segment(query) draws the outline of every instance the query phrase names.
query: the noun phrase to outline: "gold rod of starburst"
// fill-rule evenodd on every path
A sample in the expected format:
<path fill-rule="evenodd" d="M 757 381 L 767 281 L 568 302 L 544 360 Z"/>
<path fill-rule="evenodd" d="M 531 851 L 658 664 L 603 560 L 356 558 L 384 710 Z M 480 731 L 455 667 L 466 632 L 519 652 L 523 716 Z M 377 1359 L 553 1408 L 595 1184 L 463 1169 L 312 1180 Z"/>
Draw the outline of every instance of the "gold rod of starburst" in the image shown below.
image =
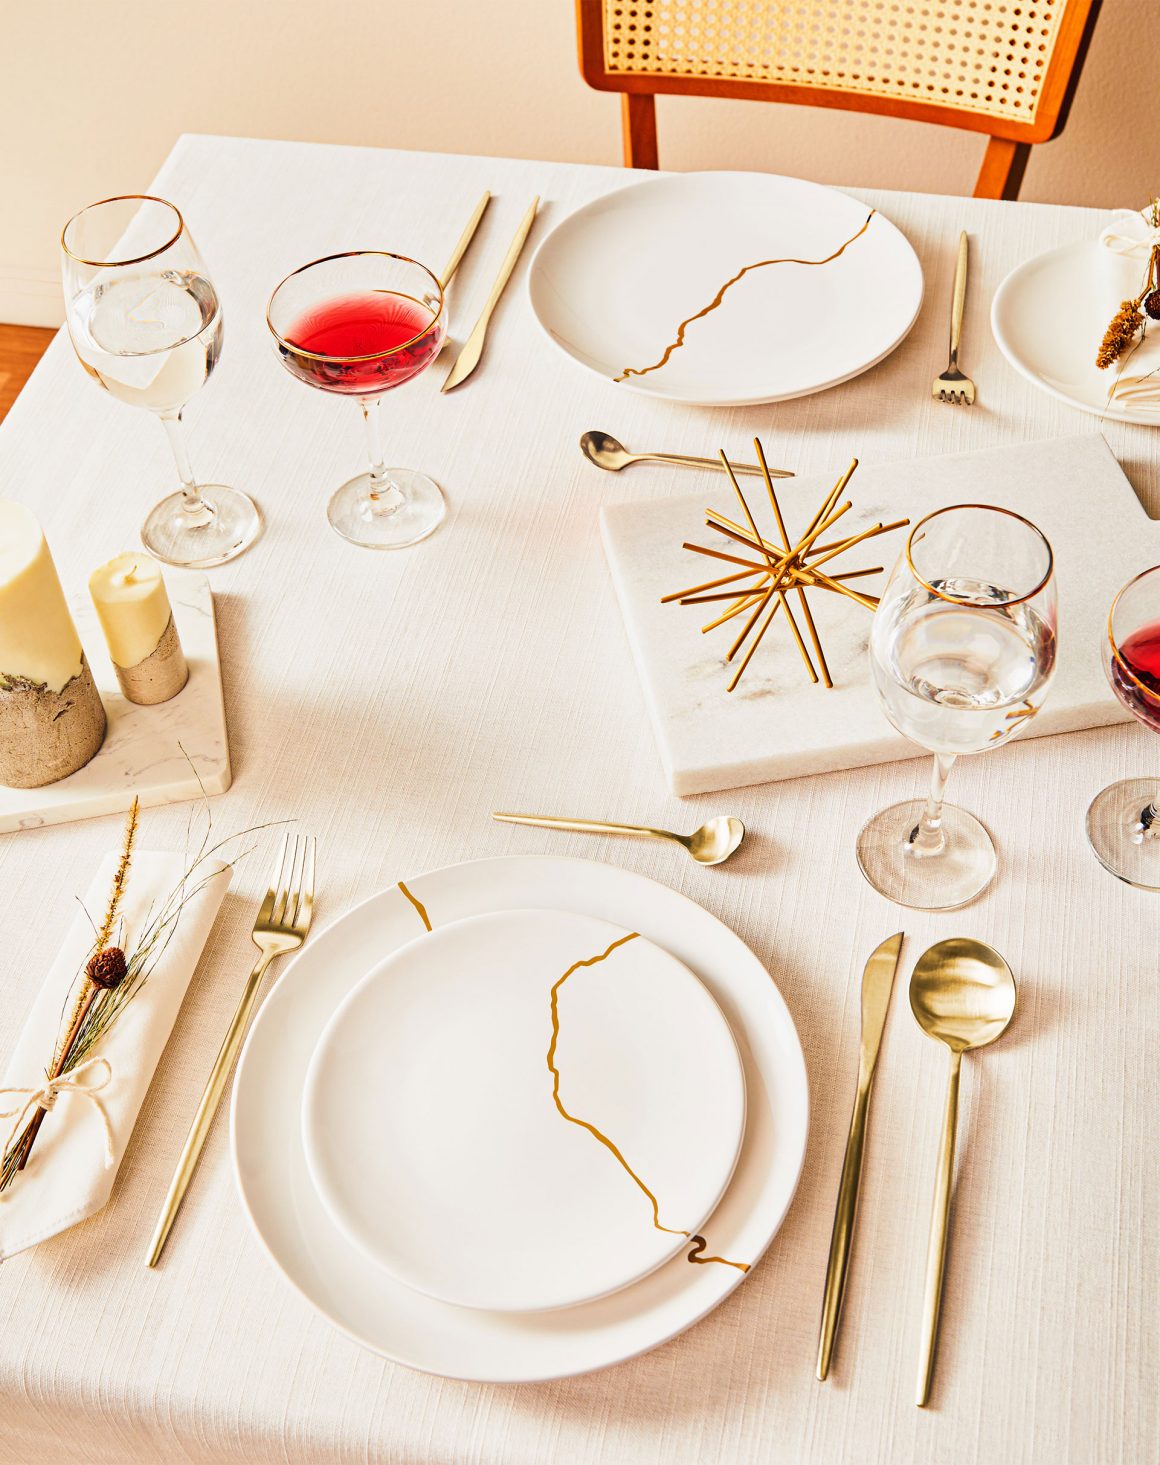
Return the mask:
<path fill-rule="evenodd" d="M 764 591 L 745 599 L 725 613 L 701 628 L 701 633 L 705 634 L 743 613 L 759 600 L 764 599 Z"/>
<path fill-rule="evenodd" d="M 759 629 L 750 647 L 727 688 L 730 693 L 734 690 L 741 678 L 773 619 L 780 602 L 775 600 L 770 614 Z M 816 674 L 811 679 L 816 683 L 817 679 Z"/>
<path fill-rule="evenodd" d="M 823 555 L 810 561 L 806 568 L 816 571 L 819 565 L 827 562 L 846 549 L 850 548 L 866 539 L 874 536 L 882 531 L 876 526 L 853 536 L 839 548 L 834 549 Z M 910 522 L 906 520 L 904 524 Z"/>
<path fill-rule="evenodd" d="M 743 565 L 754 569 L 765 570 L 768 565 L 750 559 L 746 559 L 713 547 L 699 545 L 688 541 L 683 543 L 682 548 L 729 563 Z"/>
<path fill-rule="evenodd" d="M 823 684 L 832 690 L 833 683 L 818 632 L 806 597 L 805 588 L 799 583 L 795 586 L 799 602 L 818 661 Z M 754 444 L 762 474 L 783 545 L 789 550 L 789 538 L 772 479 L 759 438 L 755 437 Z"/>
<path fill-rule="evenodd" d="M 772 588 L 766 591 L 739 635 L 728 651 L 725 658 L 727 662 L 731 662 L 772 600 L 774 600 L 776 614 L 776 605 L 780 604 L 780 600 L 775 599 Z"/>
<path fill-rule="evenodd" d="M 765 575 L 765 570 L 756 568 L 737 572 L 713 580 L 707 581 L 661 598 L 660 604 L 666 604 L 676 600 L 686 603 L 688 598 L 699 594 L 703 591 L 717 588 L 723 585 L 732 584 L 745 579 L 750 579 L 755 575 Z"/>
<path fill-rule="evenodd" d="M 775 574 L 773 557 L 764 547 L 764 541 L 754 521 L 753 516 L 724 450 L 721 449 L 720 456 L 744 513 L 755 543 L 760 546 L 768 561 L 771 577 Z M 816 682 L 818 678 L 788 601 L 785 588 L 780 584 L 780 573 L 773 587 L 773 592 L 777 594 L 783 607 L 795 641 L 812 681 Z M 788 560 L 783 561 L 783 567 L 788 568 L 793 562 L 793 552 Z M 787 554 L 791 550 L 787 541 L 785 547 Z M 764 476 L 769 483 L 767 469 Z"/>

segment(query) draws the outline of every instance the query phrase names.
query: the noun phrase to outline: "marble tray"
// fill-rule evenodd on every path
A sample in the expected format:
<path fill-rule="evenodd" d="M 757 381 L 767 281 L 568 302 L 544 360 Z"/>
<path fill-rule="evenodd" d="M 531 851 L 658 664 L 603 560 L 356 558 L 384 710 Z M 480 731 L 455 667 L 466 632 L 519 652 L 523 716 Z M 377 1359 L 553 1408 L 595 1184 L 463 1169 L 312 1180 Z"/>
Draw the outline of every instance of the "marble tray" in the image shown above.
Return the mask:
<path fill-rule="evenodd" d="M 175 623 L 191 672 L 184 690 L 166 703 L 149 707 L 132 704 L 121 695 L 90 598 L 71 601 L 73 616 L 108 714 L 108 730 L 102 749 L 88 765 L 55 784 L 25 791 L 0 787 L 0 833 L 72 821 L 125 811 L 137 794 L 143 807 L 184 801 L 223 792 L 231 786 L 231 771 L 212 591 L 205 576 L 169 571 L 165 572 Z"/>
<path fill-rule="evenodd" d="M 735 692 L 729 695 L 724 654 L 733 639 L 726 626 L 702 636 L 710 607 L 659 604 L 668 593 L 714 577 L 713 561 L 681 549 L 683 540 L 725 547 L 729 542 L 703 526 L 706 506 L 736 517 L 736 500 L 725 476 L 707 474 L 698 492 L 657 502 L 608 506 L 600 515 L 605 548 L 670 791 L 686 795 L 918 756 L 920 750 L 895 732 L 879 708 L 866 657 L 871 613 L 837 595 L 809 597 L 835 684 L 833 691 L 810 684 L 785 628 L 772 627 Z M 850 529 L 909 516 L 913 522 L 940 506 L 967 501 L 999 504 L 1019 511 L 1038 525 L 1054 546 L 1060 606 L 1060 655 L 1056 680 L 1043 710 L 1023 737 L 1042 736 L 1128 720 L 1108 687 L 1099 656 L 1110 601 L 1127 578 L 1160 560 L 1160 526 L 1149 518 L 1103 438 L 1095 434 L 887 465 L 863 462 L 851 483 Z M 835 462 L 833 478 L 806 476 L 777 484 L 789 530 L 805 525 L 844 464 Z M 909 531 L 902 530 L 854 550 L 844 568 L 893 564 Z M 760 528 L 776 532 L 760 478 L 741 481 Z M 872 593 L 880 591 L 885 575 L 857 582 Z"/>

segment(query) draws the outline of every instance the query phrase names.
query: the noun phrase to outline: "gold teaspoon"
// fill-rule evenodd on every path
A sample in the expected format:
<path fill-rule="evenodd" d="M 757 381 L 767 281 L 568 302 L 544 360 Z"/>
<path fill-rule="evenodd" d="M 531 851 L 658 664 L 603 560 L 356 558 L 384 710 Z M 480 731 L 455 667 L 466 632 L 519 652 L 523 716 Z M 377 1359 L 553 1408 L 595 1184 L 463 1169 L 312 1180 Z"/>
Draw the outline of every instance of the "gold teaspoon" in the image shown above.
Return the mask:
<path fill-rule="evenodd" d="M 982 942 L 958 937 L 937 943 L 919 958 L 910 981 L 910 1004 L 916 1020 L 926 1034 L 946 1045 L 951 1054 L 943 1128 L 934 1191 L 923 1306 L 923 1329 L 915 1402 L 921 1408 L 929 1402 L 941 1304 L 955 1147 L 960 1070 L 962 1053 L 990 1044 L 1006 1030 L 1016 1006 L 1016 987 L 1010 968 L 1000 955 Z"/>
<path fill-rule="evenodd" d="M 581 451 L 593 464 L 607 471 L 619 471 L 626 467 L 639 462 L 653 462 L 705 468 L 722 471 L 722 464 L 719 458 L 713 458 L 663 453 L 632 453 L 610 434 L 597 430 L 589 430 L 582 434 L 580 441 Z M 734 472 L 745 474 L 759 474 L 763 471 L 757 464 L 733 463 Z M 787 478 L 795 475 L 787 470 L 769 469 L 772 478 Z"/>
<path fill-rule="evenodd" d="M 631 835 L 672 841 L 682 845 L 696 862 L 703 865 L 717 865 L 730 857 L 741 844 L 746 831 L 741 820 L 731 816 L 718 816 L 687 835 L 651 827 L 515 813 L 493 812 L 492 816 L 496 821 L 583 832 Z"/>

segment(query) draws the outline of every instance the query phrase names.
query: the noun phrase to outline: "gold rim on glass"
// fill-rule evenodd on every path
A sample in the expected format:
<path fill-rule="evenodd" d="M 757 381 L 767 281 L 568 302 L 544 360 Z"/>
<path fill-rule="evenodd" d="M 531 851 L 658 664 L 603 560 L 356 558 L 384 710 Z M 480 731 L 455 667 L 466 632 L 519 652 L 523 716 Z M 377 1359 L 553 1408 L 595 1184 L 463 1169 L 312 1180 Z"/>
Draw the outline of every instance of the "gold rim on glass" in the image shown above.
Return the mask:
<path fill-rule="evenodd" d="M 1160 699 L 1160 693 L 1140 680 L 1120 653 L 1113 631 L 1114 617 L 1121 598 L 1143 580 L 1160 570 L 1160 565 L 1151 567 L 1140 572 L 1123 585 L 1114 598 L 1108 613 L 1107 624 L 1107 635 L 1113 660 L 1134 685 L 1139 687 L 1153 703 Z"/>
<path fill-rule="evenodd" d="M 61 232 L 61 248 L 69 258 L 82 265 L 95 268 L 113 268 L 145 262 L 160 255 L 177 243 L 185 229 L 184 220 L 180 210 L 171 201 L 152 195 L 129 194 L 113 196 L 95 202 L 80 210 L 67 221 Z M 176 216 L 177 228 L 171 238 L 157 248 L 143 254 L 123 259 L 95 260 L 85 258 L 75 253 L 66 242 L 66 236 L 71 226 L 83 215 L 107 204 L 130 201 L 155 202 L 170 210 Z"/>
<path fill-rule="evenodd" d="M 290 272 L 273 290 L 267 304 L 266 317 L 268 328 L 278 344 L 294 354 L 308 359 L 337 364 L 383 359 L 398 354 L 429 334 L 442 316 L 445 302 L 443 288 L 438 278 L 422 263 L 409 257 L 382 250 L 351 250 L 320 257 Z M 415 266 L 430 278 L 438 292 L 439 305 L 429 322 L 411 338 L 388 349 L 360 355 L 331 355 L 309 351 L 283 336 L 273 324 L 271 311 L 276 295 L 289 281 L 318 265 L 336 260 L 367 256 L 376 256 Z M 388 293 L 405 294 L 401 290 Z"/>
<path fill-rule="evenodd" d="M 1005 515 L 1021 522 L 1041 540 L 1047 551 L 1047 564 L 1045 572 L 1034 588 L 1022 595 L 1001 601 L 1002 606 L 1023 604 L 1031 600 L 1043 590 L 1052 578 L 1054 561 L 1053 547 L 1041 530 L 1024 516 L 1012 510 L 998 506 L 978 503 L 962 503 L 946 506 L 925 516 L 915 525 L 907 539 L 904 552 L 912 575 L 927 590 L 941 600 L 966 607 L 979 608 L 979 601 L 953 595 L 938 589 L 927 581 L 917 570 L 912 555 L 912 548 L 920 531 L 934 519 L 944 514 L 966 509 L 974 509 Z"/>

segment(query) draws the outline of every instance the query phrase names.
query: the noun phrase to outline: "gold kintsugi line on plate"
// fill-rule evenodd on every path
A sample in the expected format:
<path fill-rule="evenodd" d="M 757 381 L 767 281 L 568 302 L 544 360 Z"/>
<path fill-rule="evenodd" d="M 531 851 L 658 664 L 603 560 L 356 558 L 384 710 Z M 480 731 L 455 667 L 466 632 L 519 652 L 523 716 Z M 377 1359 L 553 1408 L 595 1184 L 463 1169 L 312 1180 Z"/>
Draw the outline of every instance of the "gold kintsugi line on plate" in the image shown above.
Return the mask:
<path fill-rule="evenodd" d="M 427 932 L 431 932 L 433 928 L 425 907 L 412 893 L 403 882 L 399 880 L 398 888 L 415 909 L 419 915 Z"/>
<path fill-rule="evenodd" d="M 552 986 L 550 996 L 552 1033 L 547 1055 L 547 1065 L 553 1079 L 553 1100 L 558 1111 L 564 1119 L 586 1130 L 610 1152 L 650 1203 L 654 1228 L 668 1234 L 684 1236 L 694 1243 L 687 1259 L 691 1262 L 718 1262 L 747 1272 L 750 1265 L 702 1255 L 707 1245 L 705 1239 L 682 1228 L 670 1228 L 661 1222 L 657 1197 L 632 1167 L 615 1143 L 592 1123 L 568 1112 L 560 1096 L 561 1075 L 554 1061 L 560 1033 L 559 1016 L 559 991 L 576 970 L 596 965 L 606 960 L 614 951 L 639 937 L 639 933 L 632 932 L 614 941 L 599 955 L 575 962 Z"/>
<path fill-rule="evenodd" d="M 708 315 L 720 306 L 727 292 L 747 274 L 755 270 L 778 264 L 796 264 L 806 266 L 822 266 L 835 260 L 867 230 L 876 210 L 872 209 L 860 229 L 831 254 L 821 259 L 785 258 L 774 258 L 753 262 L 743 267 L 722 285 L 709 304 L 681 322 L 678 327 L 676 337 L 665 349 L 661 357 L 651 365 L 641 368 L 626 367 L 613 380 L 621 383 L 631 376 L 641 377 L 659 369 L 666 364 L 674 352 L 685 344 L 685 334 L 689 326 Z"/>

